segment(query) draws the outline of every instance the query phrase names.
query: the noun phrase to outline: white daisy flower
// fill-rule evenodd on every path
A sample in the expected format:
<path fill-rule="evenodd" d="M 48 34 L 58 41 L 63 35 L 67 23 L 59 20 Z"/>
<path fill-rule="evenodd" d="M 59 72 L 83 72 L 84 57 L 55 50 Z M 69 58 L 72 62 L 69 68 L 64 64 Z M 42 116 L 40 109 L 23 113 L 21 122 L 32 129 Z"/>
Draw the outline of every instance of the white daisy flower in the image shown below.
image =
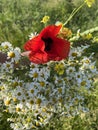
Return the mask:
<path fill-rule="evenodd" d="M 37 87 L 38 89 L 38 83 L 34 82 L 30 83 L 27 83 L 26 86 L 26 90 L 28 94 L 28 97 L 33 98 L 37 95 L 38 91 Z"/>
<path fill-rule="evenodd" d="M 6 50 L 11 50 L 13 48 L 11 43 L 9 42 L 3 42 L 1 43 L 1 47 L 2 47 Z"/>
<path fill-rule="evenodd" d="M 29 39 L 31 39 L 38 35 L 36 31 L 35 33 L 31 33 L 29 36 Z"/>
<path fill-rule="evenodd" d="M 17 114 L 23 113 L 24 115 L 25 110 L 26 112 L 25 105 L 26 104 L 19 103 L 15 106 L 15 110 Z"/>
<path fill-rule="evenodd" d="M 48 67 L 44 67 L 40 69 L 40 75 L 43 79 L 47 80 L 49 78 L 50 74 L 50 69 Z"/>
<path fill-rule="evenodd" d="M 35 68 L 31 70 L 30 69 L 28 76 L 29 76 L 35 81 L 37 81 L 40 77 L 39 72 L 39 68 Z"/>
<path fill-rule="evenodd" d="M 13 98 L 15 97 L 16 98 L 20 101 L 22 102 L 22 100 L 24 97 L 24 92 L 22 88 L 23 87 L 17 86 L 16 90 L 15 88 L 12 94 Z"/>
<path fill-rule="evenodd" d="M 6 62 L 2 64 L 1 68 L 1 72 L 11 72 L 9 71 L 13 72 L 14 68 L 14 64 L 13 66 L 12 62 L 8 61 L 10 62 L 7 61 Z"/>
<path fill-rule="evenodd" d="M 6 58 L 11 59 L 12 62 L 16 62 L 17 63 L 20 59 L 21 55 L 21 51 L 20 48 L 16 47 L 15 49 L 8 52 L 7 55 L 8 57 Z"/>
<path fill-rule="evenodd" d="M 5 99 L 4 97 L 4 102 L 5 106 L 9 106 L 11 103 L 11 98 L 7 97 Z"/>
<path fill-rule="evenodd" d="M 82 79 L 82 74 L 79 70 L 79 72 L 76 72 L 74 76 L 75 76 L 77 82 L 80 83 Z"/>

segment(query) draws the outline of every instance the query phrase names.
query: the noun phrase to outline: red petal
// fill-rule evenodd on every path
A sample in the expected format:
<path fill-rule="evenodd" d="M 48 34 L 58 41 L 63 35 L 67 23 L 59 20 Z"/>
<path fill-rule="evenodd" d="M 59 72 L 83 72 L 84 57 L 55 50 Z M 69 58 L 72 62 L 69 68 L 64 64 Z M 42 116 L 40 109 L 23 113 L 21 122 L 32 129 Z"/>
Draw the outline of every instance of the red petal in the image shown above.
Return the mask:
<path fill-rule="evenodd" d="M 54 42 L 52 48 L 52 54 L 54 50 L 54 53 L 58 55 L 58 57 L 65 58 L 67 58 L 70 50 L 70 43 L 66 40 L 54 37 L 53 40 Z"/>
<path fill-rule="evenodd" d="M 59 32 L 62 26 L 62 25 L 57 26 L 55 25 L 50 25 L 48 26 L 41 31 L 40 36 L 43 37 L 48 38 L 46 37 L 56 36 Z"/>
<path fill-rule="evenodd" d="M 40 52 L 38 52 L 34 54 L 35 53 L 30 53 L 29 57 L 31 62 L 38 64 L 40 64 L 45 63 L 49 61 L 48 58 L 47 53 L 45 53 L 38 51 Z"/>
<path fill-rule="evenodd" d="M 37 36 L 32 39 L 26 42 L 28 43 L 25 43 L 24 48 L 25 50 L 30 51 L 35 51 L 33 52 L 37 51 L 43 46 L 44 42 L 42 41 L 40 36 Z"/>

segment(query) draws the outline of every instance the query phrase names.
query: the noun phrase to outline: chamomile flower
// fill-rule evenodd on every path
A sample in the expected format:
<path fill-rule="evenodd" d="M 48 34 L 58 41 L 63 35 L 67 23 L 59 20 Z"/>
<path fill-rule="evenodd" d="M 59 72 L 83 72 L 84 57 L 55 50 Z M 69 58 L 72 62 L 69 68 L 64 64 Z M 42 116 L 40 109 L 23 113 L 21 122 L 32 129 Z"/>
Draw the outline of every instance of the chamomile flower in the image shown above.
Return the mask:
<path fill-rule="evenodd" d="M 82 74 L 80 70 L 79 72 L 75 73 L 75 76 L 77 83 L 80 83 L 82 79 Z"/>
<path fill-rule="evenodd" d="M 37 95 L 38 91 L 37 87 L 38 89 L 38 83 L 33 82 L 31 83 L 27 83 L 26 86 L 26 90 L 28 94 L 28 97 L 33 98 Z"/>
<path fill-rule="evenodd" d="M 39 68 L 35 68 L 31 70 L 30 70 L 28 75 L 32 78 L 34 78 L 32 79 L 37 81 L 39 78 Z"/>
<path fill-rule="evenodd" d="M 7 97 L 5 99 L 4 97 L 4 102 L 5 106 L 9 106 L 11 103 L 11 98 Z"/>
<path fill-rule="evenodd" d="M 16 63 L 19 62 L 21 55 L 21 51 L 17 46 L 15 49 L 8 52 L 7 55 L 8 57 L 7 58 L 11 60 L 11 61 Z"/>
<path fill-rule="evenodd" d="M 6 50 L 12 50 L 12 48 L 13 48 L 11 43 L 9 42 L 2 42 L 1 44 L 1 48 L 2 47 Z"/>
<path fill-rule="evenodd" d="M 93 64 L 92 62 L 89 66 L 90 71 L 93 73 L 97 72 L 97 69 L 95 65 L 95 61 Z"/>
<path fill-rule="evenodd" d="M 80 54 L 76 49 L 72 49 L 70 52 L 69 57 L 71 59 L 78 58 L 76 57 L 81 56 L 81 52 Z"/>
<path fill-rule="evenodd" d="M 89 57 L 85 57 L 81 60 L 82 66 L 80 68 L 81 70 L 88 69 L 90 64 L 91 64 L 91 59 Z"/>
<path fill-rule="evenodd" d="M 23 80 L 21 80 L 17 77 L 15 77 L 12 81 L 11 79 L 11 84 L 13 88 L 20 87 L 18 86 L 22 87 L 23 85 Z"/>
<path fill-rule="evenodd" d="M 2 64 L 1 68 L 1 72 L 5 72 L 3 71 L 8 72 L 13 72 L 14 68 L 14 64 L 13 66 L 12 62 L 8 61 L 10 62 L 7 61 L 6 62 Z"/>
<path fill-rule="evenodd" d="M 50 71 L 49 67 L 44 67 L 40 69 L 40 77 L 41 77 L 45 80 L 47 80 L 48 79 L 50 75 Z"/>
<path fill-rule="evenodd" d="M 36 98 L 35 101 L 36 105 L 40 106 L 40 107 L 46 104 L 46 101 L 44 96 L 39 94 Z"/>
<path fill-rule="evenodd" d="M 30 70 L 34 69 L 35 68 L 40 67 L 36 64 L 31 62 L 30 65 Z"/>
<path fill-rule="evenodd" d="M 29 36 L 29 39 L 31 39 L 38 35 L 36 31 L 35 33 L 31 33 Z"/>
<path fill-rule="evenodd" d="M 17 104 L 16 107 L 16 111 L 17 113 L 21 112 L 23 108 L 23 104 Z"/>
<path fill-rule="evenodd" d="M 65 83 L 64 82 L 62 78 L 63 77 L 59 77 L 55 76 L 54 79 L 54 80 L 55 85 L 59 86 L 57 85 L 61 86 Z"/>
<path fill-rule="evenodd" d="M 20 102 L 22 100 L 24 95 L 24 91 L 23 91 L 22 87 L 18 86 L 13 92 L 14 92 L 13 95 L 13 97 L 16 97 Z"/>
<path fill-rule="evenodd" d="M 68 67 L 66 71 L 67 74 L 73 75 L 75 71 L 75 67 Z"/>

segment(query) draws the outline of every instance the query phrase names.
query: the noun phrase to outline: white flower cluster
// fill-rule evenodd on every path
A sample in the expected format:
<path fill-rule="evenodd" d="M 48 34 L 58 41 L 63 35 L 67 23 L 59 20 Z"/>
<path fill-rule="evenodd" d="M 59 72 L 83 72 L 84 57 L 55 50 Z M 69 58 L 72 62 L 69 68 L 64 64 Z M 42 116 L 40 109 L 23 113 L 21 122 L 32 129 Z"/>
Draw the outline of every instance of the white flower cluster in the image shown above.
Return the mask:
<path fill-rule="evenodd" d="M 93 57 L 92 53 L 89 57 L 87 57 L 83 54 L 84 50 L 89 46 L 83 46 L 75 48 L 72 48 L 68 60 L 63 60 L 58 62 L 56 61 L 51 61 L 46 64 L 40 65 L 35 64 L 31 63 L 29 65 L 23 64 L 21 64 L 21 59 L 22 61 L 23 57 L 21 57 L 21 50 L 18 48 L 13 48 L 11 44 L 7 42 L 1 44 L 2 52 L 7 52 L 7 61 L 5 61 L 5 63 L 0 64 L 0 100 L 4 102 L 5 103 L 1 104 L 5 106 L 3 110 L 1 111 L 5 111 L 12 114 L 10 118 L 8 118 L 8 121 L 11 121 L 11 128 L 13 128 L 13 130 L 29 130 L 44 125 L 49 122 L 49 121 L 52 117 L 54 114 L 58 114 L 60 117 L 62 114 L 66 114 L 67 116 L 77 114 L 81 111 L 88 111 L 88 109 L 85 103 L 85 98 L 84 94 L 81 90 L 84 88 L 88 93 L 88 95 L 93 87 L 93 83 L 95 75 L 98 74 L 98 72 L 95 65 L 95 61 L 93 61 Z"/>

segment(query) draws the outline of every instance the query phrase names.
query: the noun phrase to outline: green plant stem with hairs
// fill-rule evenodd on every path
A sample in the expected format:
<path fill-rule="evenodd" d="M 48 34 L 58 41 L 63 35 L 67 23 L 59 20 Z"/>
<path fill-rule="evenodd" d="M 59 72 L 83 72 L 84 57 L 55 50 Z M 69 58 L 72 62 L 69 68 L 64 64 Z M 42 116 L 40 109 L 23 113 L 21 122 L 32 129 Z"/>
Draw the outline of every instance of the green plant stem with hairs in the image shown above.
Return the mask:
<path fill-rule="evenodd" d="M 64 27 L 73 17 L 85 4 L 85 2 L 83 2 L 82 5 L 81 5 L 77 8 L 74 9 L 67 20 L 63 25 Z"/>

